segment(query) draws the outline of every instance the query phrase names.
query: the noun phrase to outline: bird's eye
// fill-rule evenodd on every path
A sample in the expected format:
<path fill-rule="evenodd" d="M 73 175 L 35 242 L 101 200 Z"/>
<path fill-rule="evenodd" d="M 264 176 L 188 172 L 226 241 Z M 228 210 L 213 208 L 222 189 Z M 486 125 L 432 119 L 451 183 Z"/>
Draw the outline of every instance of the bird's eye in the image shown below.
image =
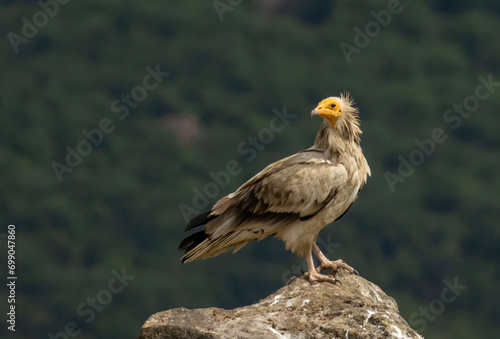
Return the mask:
<path fill-rule="evenodd" d="M 334 104 L 333 102 L 330 106 L 331 108 L 335 108 L 336 106 L 335 102 Z"/>

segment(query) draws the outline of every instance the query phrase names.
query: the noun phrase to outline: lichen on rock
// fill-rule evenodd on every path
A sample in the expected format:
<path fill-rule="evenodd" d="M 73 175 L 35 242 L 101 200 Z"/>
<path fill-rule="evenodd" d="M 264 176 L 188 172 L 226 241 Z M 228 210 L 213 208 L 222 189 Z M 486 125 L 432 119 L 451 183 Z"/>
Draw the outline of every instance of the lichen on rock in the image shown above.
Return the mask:
<path fill-rule="evenodd" d="M 178 308 L 154 314 L 146 321 L 141 330 L 140 339 L 178 339 L 259 338 L 288 338 L 292 339 L 335 338 L 423 338 L 407 324 L 400 314 L 395 300 L 386 294 L 376 285 L 359 276 L 340 272 L 336 275 L 341 279 L 342 284 L 319 283 L 311 284 L 301 276 L 296 278 L 276 292 L 254 304 L 230 310 L 215 308 L 193 309 Z"/>

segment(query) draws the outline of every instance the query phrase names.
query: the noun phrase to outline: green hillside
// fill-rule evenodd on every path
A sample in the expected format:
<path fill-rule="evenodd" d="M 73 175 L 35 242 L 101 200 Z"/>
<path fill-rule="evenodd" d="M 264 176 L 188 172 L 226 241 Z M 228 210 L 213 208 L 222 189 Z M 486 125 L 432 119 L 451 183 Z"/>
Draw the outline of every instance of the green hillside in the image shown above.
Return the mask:
<path fill-rule="evenodd" d="M 15 224 L 16 338 L 121 338 L 138 336 L 141 325 L 152 313 L 176 307 L 238 307 L 267 296 L 305 268 L 305 261 L 286 251 L 282 243 L 274 238 L 248 245 L 239 252 L 181 266 L 177 249 L 188 217 L 206 210 L 271 162 L 311 146 L 321 119 L 309 120 L 309 113 L 322 98 L 349 91 L 361 111 L 362 146 L 373 174 L 346 217 L 320 232 L 319 245 L 334 259 L 341 258 L 397 300 L 402 314 L 411 326 L 428 338 L 490 338 L 497 337 L 500 295 L 498 290 L 500 249 L 499 205 L 500 95 L 500 4 L 488 0 L 474 1 L 262 1 L 78 1 L 47 0 L 43 2 L 5 1 L 0 14 L 2 31 L 0 93 L 0 260 L 3 276 L 7 277 L 8 225 Z M 1 313 L 9 313 L 8 288 L 0 289 Z"/>

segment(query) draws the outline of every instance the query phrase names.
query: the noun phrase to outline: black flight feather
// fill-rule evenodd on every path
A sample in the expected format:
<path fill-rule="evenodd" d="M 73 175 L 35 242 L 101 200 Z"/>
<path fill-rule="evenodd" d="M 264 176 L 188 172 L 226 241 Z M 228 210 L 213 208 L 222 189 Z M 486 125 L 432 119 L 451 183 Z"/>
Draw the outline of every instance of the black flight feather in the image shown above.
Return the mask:
<path fill-rule="evenodd" d="M 191 220 L 189 222 L 186 226 L 185 231 L 188 231 L 194 228 L 205 224 L 216 217 L 215 215 L 209 217 L 211 211 L 207 211 L 195 217 Z"/>

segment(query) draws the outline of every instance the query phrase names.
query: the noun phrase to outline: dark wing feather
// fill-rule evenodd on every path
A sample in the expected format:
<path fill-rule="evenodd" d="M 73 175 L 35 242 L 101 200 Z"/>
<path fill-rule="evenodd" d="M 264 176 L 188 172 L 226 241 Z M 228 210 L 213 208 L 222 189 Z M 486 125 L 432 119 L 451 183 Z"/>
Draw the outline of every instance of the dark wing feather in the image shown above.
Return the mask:
<path fill-rule="evenodd" d="M 232 248 L 238 249 L 251 240 L 262 239 L 274 233 L 280 228 L 293 222 L 301 220 L 308 220 L 318 213 L 334 199 L 338 191 L 346 182 L 347 172 L 343 165 L 334 163 L 323 158 L 321 153 L 308 151 L 299 153 L 270 165 L 243 185 L 235 192 L 219 200 L 212 209 L 211 213 L 205 213 L 193 219 L 188 225 L 187 230 L 205 223 L 205 238 L 197 233 L 187 238 L 181 243 L 185 252 L 184 260 L 189 261 L 199 258 L 206 258 L 217 255 Z"/>
<path fill-rule="evenodd" d="M 318 213 L 335 198 L 338 188 L 345 184 L 347 173 L 343 165 L 337 164 L 319 157 L 317 153 L 299 153 L 293 156 L 289 157 L 270 165 L 243 185 L 235 192 L 219 200 L 213 208 L 211 215 L 218 215 L 222 217 L 206 223 L 205 230 L 207 234 L 213 234 L 217 236 L 230 230 L 234 230 L 240 227 L 247 228 L 257 221 L 261 221 L 260 216 L 268 214 L 268 219 L 272 219 L 273 223 L 268 224 L 273 227 L 282 226 L 280 218 L 291 220 L 302 218 L 306 219 L 310 218 Z"/>
<path fill-rule="evenodd" d="M 203 231 L 199 231 L 199 232 L 193 234 L 185 238 L 180 244 L 178 248 L 180 251 L 184 251 L 185 254 L 192 250 L 194 248 L 208 238 L 207 234 Z M 184 261 L 186 259 L 183 259 L 183 263 Z"/>
<path fill-rule="evenodd" d="M 205 224 L 217 216 L 210 216 L 211 211 L 207 211 L 195 217 L 191 220 L 189 222 L 186 226 L 185 231 L 188 231 L 196 227 L 201 226 Z"/>

